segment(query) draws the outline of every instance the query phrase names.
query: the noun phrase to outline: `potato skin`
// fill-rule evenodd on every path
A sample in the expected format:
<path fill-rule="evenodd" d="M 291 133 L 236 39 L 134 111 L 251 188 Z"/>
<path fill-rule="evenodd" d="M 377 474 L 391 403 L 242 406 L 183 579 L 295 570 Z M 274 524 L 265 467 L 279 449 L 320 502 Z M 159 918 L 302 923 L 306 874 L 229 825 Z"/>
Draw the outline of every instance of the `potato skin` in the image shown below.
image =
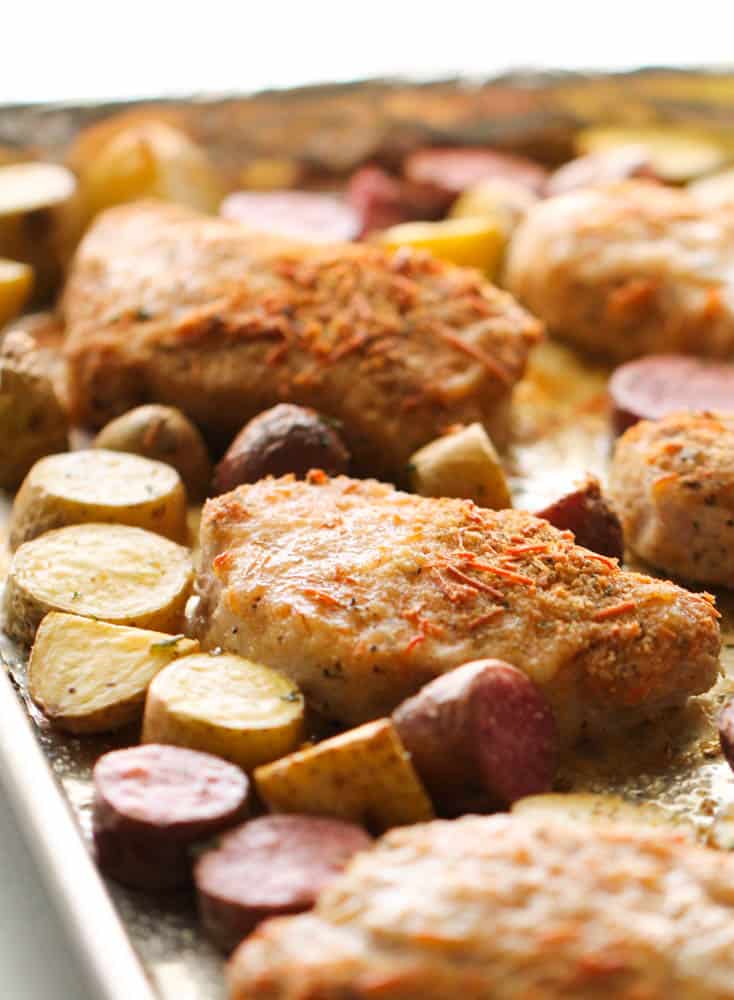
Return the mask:
<path fill-rule="evenodd" d="M 437 678 L 397 708 L 391 718 L 439 812 L 452 816 L 472 811 L 485 812 L 504 807 L 519 798 L 550 789 L 558 754 L 558 735 L 550 707 L 541 693 L 523 672 L 501 660 L 487 659 L 468 663 Z"/>
<path fill-rule="evenodd" d="M 313 409 L 289 404 L 279 404 L 261 413 L 248 423 L 235 438 L 215 472 L 213 488 L 215 495 L 230 491 L 240 484 L 255 482 L 269 475 L 278 476 L 291 472 L 302 479 L 311 468 L 321 469 L 331 475 L 348 472 L 350 458 L 349 453 L 334 428 Z"/>
<path fill-rule="evenodd" d="M 599 482 L 592 476 L 580 487 L 563 496 L 541 511 L 536 512 L 536 516 L 543 518 L 559 529 L 572 531 L 577 544 L 602 555 L 622 560 L 624 555 L 624 540 L 621 522 L 602 492 Z"/>
<path fill-rule="evenodd" d="M 206 497 L 212 479 L 212 466 L 205 442 L 197 427 L 177 408 L 156 404 L 149 404 L 135 408 L 108 423 L 95 438 L 94 447 L 136 454 L 171 465 L 179 472 L 191 499 L 200 501 Z"/>
<path fill-rule="evenodd" d="M 17 488 L 36 461 L 50 454 L 66 450 L 68 446 L 68 420 L 49 379 L 42 373 L 29 370 L 26 366 L 9 359 L 0 359 L 0 487 L 11 490 Z"/>

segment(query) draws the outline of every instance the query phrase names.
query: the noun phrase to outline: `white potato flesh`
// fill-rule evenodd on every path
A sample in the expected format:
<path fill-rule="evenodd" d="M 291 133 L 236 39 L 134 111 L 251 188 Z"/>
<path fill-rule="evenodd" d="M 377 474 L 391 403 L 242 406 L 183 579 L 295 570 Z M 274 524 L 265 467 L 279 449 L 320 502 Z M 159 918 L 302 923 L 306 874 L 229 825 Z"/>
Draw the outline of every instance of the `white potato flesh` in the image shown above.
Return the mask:
<path fill-rule="evenodd" d="M 29 689 L 32 698 L 57 727 L 75 733 L 105 732 L 132 722 L 141 716 L 148 686 L 156 675 L 173 660 L 198 650 L 198 642 L 179 635 L 172 636 L 156 631 L 121 626 L 60 612 L 51 612 L 42 620 L 29 659 Z"/>
<path fill-rule="evenodd" d="M 169 465 L 131 454 L 100 449 L 92 449 L 47 456 L 35 464 L 26 477 L 14 501 L 10 529 L 10 544 L 12 549 L 46 531 L 66 525 L 91 522 L 125 524 L 147 529 L 179 542 L 185 542 L 188 536 L 186 492 L 178 472 Z"/>
<path fill-rule="evenodd" d="M 198 654 L 179 659 L 156 676 L 148 691 L 143 724 L 143 741 L 178 745 L 215 754 L 249 770 L 292 751 L 301 742 L 304 719 L 304 702 L 298 688 L 289 680 L 274 670 L 233 654 Z"/>
<path fill-rule="evenodd" d="M 505 474 L 498 455 L 489 437 L 481 424 L 475 423 L 428 443 L 411 457 L 408 468 L 413 491 L 423 496 L 466 498 L 474 500 L 481 507 L 499 509 L 512 507 L 512 500 Z"/>
<path fill-rule="evenodd" d="M 158 535 L 136 527 L 111 524 L 82 524 L 68 526 L 48 532 L 20 546 L 13 557 L 7 581 L 4 602 L 7 634 L 29 646 L 42 619 L 50 611 L 56 610 L 118 624 L 152 629 L 174 634 L 179 631 L 193 579 L 190 551 Z"/>

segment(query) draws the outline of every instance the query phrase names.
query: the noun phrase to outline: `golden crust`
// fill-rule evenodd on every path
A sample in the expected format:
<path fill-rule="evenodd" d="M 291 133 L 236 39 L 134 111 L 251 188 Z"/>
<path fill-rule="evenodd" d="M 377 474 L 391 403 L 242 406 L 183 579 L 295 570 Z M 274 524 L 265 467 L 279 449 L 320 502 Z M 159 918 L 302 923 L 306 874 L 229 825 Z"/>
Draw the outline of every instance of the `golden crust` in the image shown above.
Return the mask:
<path fill-rule="evenodd" d="M 358 855 L 344 874 L 322 894 L 313 914 L 268 921 L 236 951 L 228 969 L 231 1000 L 446 1000 L 452 996 L 471 1000 L 582 1000 L 623 997 L 632 1000 L 730 1000 L 734 995 L 734 858 L 694 846 L 682 836 L 657 828 L 548 823 L 547 819 L 500 815 L 433 823 L 392 831 L 371 851 Z"/>
<path fill-rule="evenodd" d="M 513 384 L 522 376 L 529 348 L 538 340 L 542 327 L 506 294 L 493 287 L 475 271 L 453 267 L 419 252 L 386 250 L 364 245 L 305 246 L 255 234 L 230 221 L 201 216 L 177 206 L 143 203 L 110 210 L 97 219 L 78 250 L 63 299 L 73 408 L 78 420 L 96 426 L 139 403 L 152 400 L 178 406 L 209 431 L 227 438 L 258 412 L 280 401 L 310 405 L 342 421 L 344 435 L 358 465 L 375 473 L 399 474 L 411 453 L 451 423 L 481 421 L 496 438 L 505 438 L 507 408 Z"/>
<path fill-rule="evenodd" d="M 617 443 L 611 470 L 610 486 L 629 546 L 645 560 L 676 576 L 714 585 L 734 586 L 734 414 L 690 413 L 686 412 L 665 417 L 657 421 L 641 421 L 627 431 Z"/>
<path fill-rule="evenodd" d="M 734 241 L 734 207 L 705 208 L 686 192 L 639 180 L 572 192 L 546 201 L 533 208 L 514 235 L 508 257 L 506 285 L 516 296 L 546 322 L 552 333 L 588 350 L 620 361 L 645 354 L 676 352 L 728 358 L 734 349 L 734 286 L 731 281 Z"/>
<path fill-rule="evenodd" d="M 712 598 L 687 592 L 670 583 L 621 570 L 616 562 L 575 545 L 571 536 L 524 512 L 479 509 L 471 501 L 425 498 L 405 494 L 383 484 L 313 473 L 308 482 L 266 479 L 208 502 L 203 513 L 199 632 L 206 646 L 219 646 L 283 670 L 301 686 L 310 702 L 331 717 L 352 724 L 386 714 L 429 679 L 470 660 L 491 655 L 516 664 L 548 693 L 566 741 L 572 741 L 585 725 L 595 730 L 638 720 L 710 687 L 716 677 L 720 637 Z"/>

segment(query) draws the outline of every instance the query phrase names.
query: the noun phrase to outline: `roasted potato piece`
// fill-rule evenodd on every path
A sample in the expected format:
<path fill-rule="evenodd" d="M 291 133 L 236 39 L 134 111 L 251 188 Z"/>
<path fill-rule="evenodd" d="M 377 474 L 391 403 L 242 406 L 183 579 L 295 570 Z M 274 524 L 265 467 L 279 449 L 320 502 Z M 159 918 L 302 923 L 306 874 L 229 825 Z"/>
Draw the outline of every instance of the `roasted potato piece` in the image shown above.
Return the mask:
<path fill-rule="evenodd" d="M 190 551 L 154 533 L 139 528 L 116 524 L 77 524 L 50 531 L 20 546 L 13 557 L 4 595 L 7 634 L 29 646 L 41 621 L 48 612 L 56 610 L 118 624 L 176 633 L 180 627 L 193 579 Z"/>
<path fill-rule="evenodd" d="M 181 130 L 162 121 L 140 120 L 101 137 L 99 141 L 81 148 L 75 159 L 87 212 L 92 216 L 113 205 L 148 197 L 180 203 L 201 211 L 213 213 L 217 210 L 224 193 L 220 177 L 203 149 Z"/>
<path fill-rule="evenodd" d="M 185 542 L 188 536 L 186 494 L 178 473 L 171 466 L 133 455 L 98 449 L 51 455 L 37 462 L 29 472 L 14 500 L 10 525 L 10 545 L 13 549 L 46 531 L 66 525 L 91 522 L 127 524 L 150 530 L 176 541 Z"/>
<path fill-rule="evenodd" d="M 662 180 L 675 183 L 687 181 L 711 172 L 722 166 L 728 159 L 727 148 L 713 136 L 688 127 L 655 125 L 638 127 L 617 126 L 595 127 L 582 130 L 575 135 L 575 145 L 579 154 L 595 154 L 631 145 L 643 148 L 649 157 L 649 163 L 654 175 Z"/>
<path fill-rule="evenodd" d="M 66 168 L 55 163 L 27 162 L 0 166 L 0 256 L 31 265 L 35 274 L 35 299 L 39 301 L 47 298 L 59 285 L 65 265 L 81 232 L 83 221 L 74 174 Z"/>
<path fill-rule="evenodd" d="M 375 831 L 381 831 L 394 826 L 411 824 L 432 818 L 433 812 L 430 800 L 392 723 L 386 718 L 364 725 L 257 769 L 255 773 L 256 788 L 262 800 L 272 812 L 300 813 L 316 815 L 327 815 L 360 823 Z"/>
<path fill-rule="evenodd" d="M 503 178 L 490 178 L 464 191 L 453 204 L 449 214 L 451 218 L 486 218 L 495 221 L 509 238 L 526 213 L 538 200 L 537 194 L 525 185 Z"/>
<path fill-rule="evenodd" d="M 236 437 L 216 469 L 213 488 L 215 494 L 226 492 L 243 483 L 255 482 L 269 475 L 278 476 L 292 472 L 302 479 L 310 469 L 318 468 L 333 476 L 348 471 L 350 455 L 335 429 L 313 409 L 289 404 L 280 404 L 261 413 L 247 424 Z"/>
<path fill-rule="evenodd" d="M 679 827 L 682 832 L 691 832 L 689 826 L 661 807 L 651 802 L 636 804 L 611 794 L 571 793 L 533 795 L 519 800 L 512 805 L 511 812 L 515 814 L 546 817 L 550 821 L 557 820 L 606 824 L 610 822 Z"/>
<path fill-rule="evenodd" d="M 29 265 L 12 260 L 0 259 L 0 327 L 12 320 L 20 313 L 29 298 L 33 284 L 33 270 Z"/>
<path fill-rule="evenodd" d="M 61 612 L 51 612 L 43 620 L 37 632 L 29 662 L 29 689 L 32 698 L 56 727 L 74 733 L 96 733 L 118 728 L 142 716 L 145 694 L 154 676 L 174 659 L 197 651 L 200 645 L 194 640 L 153 631 L 114 625 Z"/>
<path fill-rule="evenodd" d="M 590 476 L 585 482 L 536 514 L 561 530 L 569 530 L 573 532 L 577 544 L 605 556 L 622 560 L 624 553 L 624 540 L 621 522 L 602 492 L 598 480 Z"/>
<path fill-rule="evenodd" d="M 93 829 L 97 863 L 106 874 L 122 884 L 144 889 L 168 889 L 186 885 L 191 881 L 192 869 L 191 847 L 199 840 L 207 839 L 235 824 L 246 816 L 249 785 L 246 775 L 238 768 L 213 756 L 177 747 L 147 745 L 126 748 L 102 755 L 94 767 L 94 790 Z"/>
<path fill-rule="evenodd" d="M 393 714 L 392 720 L 416 770 L 431 794 L 434 804 L 447 816 L 472 811 L 493 811 L 527 795 L 550 790 L 558 758 L 558 733 L 550 706 L 542 693 L 522 671 L 500 660 L 486 659 L 465 664 L 435 679 L 399 706 Z"/>
<path fill-rule="evenodd" d="M 143 741 L 178 745 L 209 752 L 229 760 L 248 771 L 292 751 L 301 741 L 304 719 L 304 700 L 296 686 L 282 675 L 266 667 L 232 654 L 199 654 L 180 659 L 158 675 L 148 690 L 143 723 Z"/>
<path fill-rule="evenodd" d="M 460 497 L 474 500 L 479 506 L 495 509 L 504 509 L 512 506 L 512 499 L 503 469 L 494 446 L 481 424 L 475 423 L 428 443 L 411 457 L 408 467 L 409 480 L 412 490 L 422 496 L 441 497 Z"/>
<path fill-rule="evenodd" d="M 497 274 L 506 244 L 506 235 L 503 224 L 499 219 L 492 217 L 446 219 L 436 222 L 410 222 L 397 225 L 383 231 L 378 240 L 388 247 L 396 250 L 404 246 L 430 251 L 434 256 L 458 265 L 476 267 L 492 278 Z"/>
<path fill-rule="evenodd" d="M 0 344 L 0 361 L 7 359 L 24 370 L 47 377 L 50 381 L 61 405 L 67 410 L 68 393 L 66 360 L 63 355 L 64 327 L 60 318 L 56 313 L 44 311 L 20 316 L 9 324 L 3 332 Z"/>
<path fill-rule="evenodd" d="M 48 378 L 9 359 L 0 359 L 0 488 L 16 489 L 32 467 L 38 460 L 51 453 L 62 451 L 68 447 L 68 420 Z"/>
<path fill-rule="evenodd" d="M 94 447 L 115 451 L 132 453 L 170 465 L 179 472 L 191 499 L 202 500 L 207 494 L 212 480 L 212 468 L 207 447 L 199 430 L 179 409 L 159 404 L 149 404 L 131 410 L 107 424 L 98 434 L 94 443 Z"/>

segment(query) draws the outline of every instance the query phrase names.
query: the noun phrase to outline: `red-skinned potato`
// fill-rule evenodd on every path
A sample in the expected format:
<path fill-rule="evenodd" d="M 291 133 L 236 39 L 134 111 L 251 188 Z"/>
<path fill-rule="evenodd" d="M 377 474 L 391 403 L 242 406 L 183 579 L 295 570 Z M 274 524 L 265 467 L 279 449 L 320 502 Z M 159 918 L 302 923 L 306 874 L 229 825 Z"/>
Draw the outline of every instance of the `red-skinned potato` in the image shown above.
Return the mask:
<path fill-rule="evenodd" d="M 279 404 L 253 418 L 239 433 L 216 468 L 213 486 L 214 494 L 224 493 L 243 483 L 255 482 L 269 475 L 278 476 L 291 472 L 301 479 L 311 469 L 321 469 L 332 476 L 348 471 L 350 455 L 334 428 L 314 410 L 290 404 Z"/>
<path fill-rule="evenodd" d="M 486 659 L 468 663 L 433 680 L 416 695 L 402 703 L 393 714 L 392 719 L 418 773 L 432 796 L 437 811 L 446 815 L 458 815 L 470 811 L 486 812 L 505 807 L 521 797 L 550 790 L 558 755 L 558 736 L 552 712 L 544 696 L 523 672 L 502 660 Z"/>
<path fill-rule="evenodd" d="M 624 540 L 621 522 L 602 493 L 599 481 L 590 476 L 582 485 L 561 497 L 552 504 L 540 511 L 536 512 L 536 516 L 545 519 L 558 529 L 572 531 L 578 545 L 605 556 L 622 560 L 624 553 Z"/>

